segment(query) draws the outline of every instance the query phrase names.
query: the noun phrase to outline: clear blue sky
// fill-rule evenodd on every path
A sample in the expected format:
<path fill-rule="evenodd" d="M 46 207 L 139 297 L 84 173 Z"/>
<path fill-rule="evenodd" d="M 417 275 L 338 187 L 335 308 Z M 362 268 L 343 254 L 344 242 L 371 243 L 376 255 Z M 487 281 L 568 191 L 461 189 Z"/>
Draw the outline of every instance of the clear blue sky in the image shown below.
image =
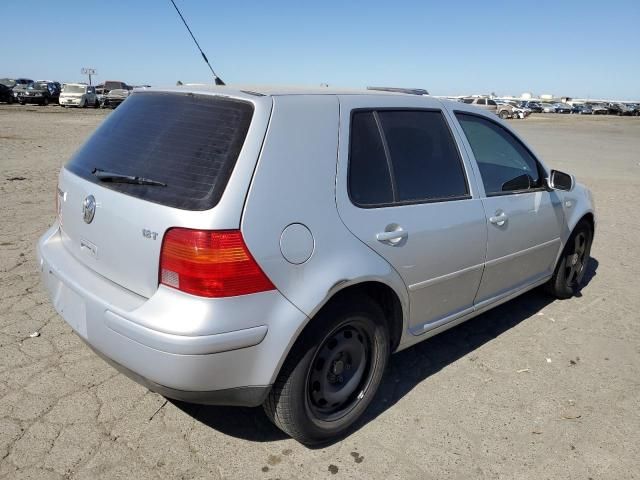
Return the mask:
<path fill-rule="evenodd" d="M 176 0 L 217 73 L 228 83 L 294 84 L 357 87 L 376 85 L 422 87 L 437 95 L 448 95 L 495 92 L 502 95 L 526 93 L 640 99 L 640 0 L 574 1 L 348 1 L 232 1 Z M 120 79 L 132 84 L 172 85 L 176 82 L 209 82 L 209 73 L 169 0 L 57 1 L 2 2 L 0 76 L 22 76 L 69 81 L 81 81 L 80 67 L 96 67 L 99 81 Z"/>

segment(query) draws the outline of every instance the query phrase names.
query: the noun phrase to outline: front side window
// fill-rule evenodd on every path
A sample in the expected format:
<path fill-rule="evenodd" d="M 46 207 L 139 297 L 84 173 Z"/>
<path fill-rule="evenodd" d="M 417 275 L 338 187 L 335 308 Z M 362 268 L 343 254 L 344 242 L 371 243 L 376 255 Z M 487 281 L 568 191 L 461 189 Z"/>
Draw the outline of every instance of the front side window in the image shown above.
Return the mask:
<path fill-rule="evenodd" d="M 352 118 L 349 169 L 349 194 L 354 204 L 365 207 L 380 205 L 416 203 L 466 198 L 469 194 L 461 159 L 450 131 L 441 112 L 437 111 L 380 110 L 356 112 Z"/>
<path fill-rule="evenodd" d="M 517 138 L 501 126 L 494 122 L 479 116 L 457 112 L 456 116 L 459 121 L 472 149 L 481 174 L 486 194 L 493 195 L 542 187 L 542 180 L 537 162 L 532 155 Z"/>
<path fill-rule="evenodd" d="M 477 101 L 477 105 L 486 105 L 486 100 L 484 99 L 478 99 Z"/>

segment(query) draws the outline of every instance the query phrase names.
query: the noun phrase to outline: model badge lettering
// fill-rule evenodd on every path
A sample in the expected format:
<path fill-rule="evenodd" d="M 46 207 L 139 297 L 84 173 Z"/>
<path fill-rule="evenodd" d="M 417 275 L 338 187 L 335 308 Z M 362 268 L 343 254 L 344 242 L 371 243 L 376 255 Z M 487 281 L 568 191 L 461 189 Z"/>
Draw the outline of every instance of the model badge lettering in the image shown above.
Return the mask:
<path fill-rule="evenodd" d="M 158 233 L 147 229 L 142 229 L 142 233 L 143 237 L 154 240 L 156 240 Z"/>

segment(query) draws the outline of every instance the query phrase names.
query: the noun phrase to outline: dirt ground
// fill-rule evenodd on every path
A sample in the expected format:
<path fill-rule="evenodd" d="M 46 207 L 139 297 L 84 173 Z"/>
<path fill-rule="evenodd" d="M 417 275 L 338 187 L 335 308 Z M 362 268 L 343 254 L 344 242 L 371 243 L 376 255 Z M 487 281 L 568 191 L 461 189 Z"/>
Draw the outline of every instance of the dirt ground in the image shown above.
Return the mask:
<path fill-rule="evenodd" d="M 512 123 L 549 165 L 571 172 L 594 191 L 599 216 L 588 283 L 578 298 L 555 302 L 537 290 L 393 357 L 380 392 L 357 430 L 345 439 L 324 448 L 308 449 L 282 435 L 258 409 L 203 407 L 168 401 L 122 376 L 91 352 L 52 309 L 39 282 L 34 251 L 36 240 L 53 221 L 57 171 L 108 113 L 100 110 L 64 110 L 59 107 L 1 106 L 0 114 L 0 477 L 15 479 L 319 478 L 522 479 L 640 479 L 640 197 L 640 118 L 540 115 Z"/>

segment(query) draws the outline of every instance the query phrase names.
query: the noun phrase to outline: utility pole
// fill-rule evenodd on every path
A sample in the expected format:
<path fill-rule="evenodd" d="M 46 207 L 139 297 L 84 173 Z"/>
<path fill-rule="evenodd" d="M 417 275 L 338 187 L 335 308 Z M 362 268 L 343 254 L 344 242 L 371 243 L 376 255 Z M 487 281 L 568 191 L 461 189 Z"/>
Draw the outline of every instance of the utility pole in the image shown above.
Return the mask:
<path fill-rule="evenodd" d="M 89 83 L 90 87 L 92 84 L 92 75 L 96 75 L 97 74 L 96 69 L 83 67 L 82 69 L 81 67 L 81 74 L 86 75 L 88 75 Z"/>

